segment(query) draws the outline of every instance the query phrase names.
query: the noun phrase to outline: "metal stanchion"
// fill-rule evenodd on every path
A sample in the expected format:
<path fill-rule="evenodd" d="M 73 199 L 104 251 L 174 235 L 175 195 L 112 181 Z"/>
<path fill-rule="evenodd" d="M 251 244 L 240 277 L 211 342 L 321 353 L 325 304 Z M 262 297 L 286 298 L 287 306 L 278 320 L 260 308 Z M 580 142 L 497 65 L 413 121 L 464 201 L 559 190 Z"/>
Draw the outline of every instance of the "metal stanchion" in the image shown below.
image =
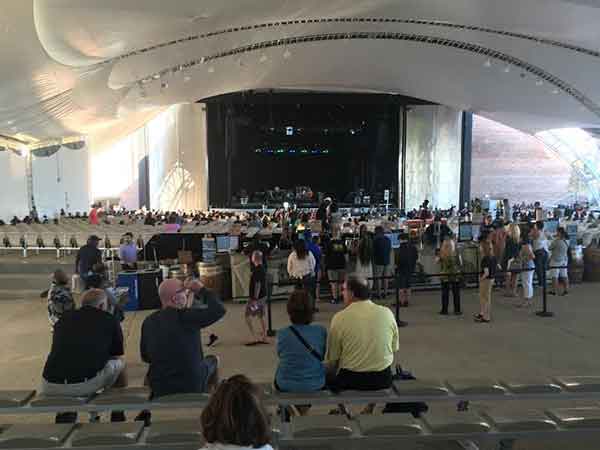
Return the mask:
<path fill-rule="evenodd" d="M 405 327 L 409 324 L 407 322 L 400 320 L 399 315 L 400 317 L 400 293 L 398 275 L 397 271 L 396 270 L 394 278 L 395 284 L 396 301 L 395 308 L 395 314 L 396 322 L 398 327 Z"/>
<path fill-rule="evenodd" d="M 547 303 L 547 286 L 546 273 L 545 260 L 544 265 L 542 272 L 542 281 L 541 279 L 542 288 L 543 310 L 536 312 L 536 315 L 540 317 L 553 317 L 554 313 L 548 310 Z"/>
<path fill-rule="evenodd" d="M 272 301 L 272 290 L 273 284 L 270 280 L 267 284 L 267 305 L 268 327 L 267 334 L 270 338 L 276 335 L 276 331 L 272 327 L 272 309 L 271 305 Z"/>

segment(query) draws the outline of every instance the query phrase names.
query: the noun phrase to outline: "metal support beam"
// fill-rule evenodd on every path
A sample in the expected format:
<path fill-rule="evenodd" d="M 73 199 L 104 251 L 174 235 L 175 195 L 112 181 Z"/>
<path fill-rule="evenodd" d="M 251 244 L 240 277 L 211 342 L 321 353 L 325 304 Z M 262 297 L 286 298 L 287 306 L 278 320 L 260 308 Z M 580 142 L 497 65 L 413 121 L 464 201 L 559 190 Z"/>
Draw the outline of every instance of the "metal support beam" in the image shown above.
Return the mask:
<path fill-rule="evenodd" d="M 472 142 L 473 120 L 473 113 L 464 111 L 462 117 L 462 133 L 461 156 L 460 185 L 459 209 L 463 208 L 465 203 L 469 202 L 471 198 L 471 179 L 472 157 Z"/>

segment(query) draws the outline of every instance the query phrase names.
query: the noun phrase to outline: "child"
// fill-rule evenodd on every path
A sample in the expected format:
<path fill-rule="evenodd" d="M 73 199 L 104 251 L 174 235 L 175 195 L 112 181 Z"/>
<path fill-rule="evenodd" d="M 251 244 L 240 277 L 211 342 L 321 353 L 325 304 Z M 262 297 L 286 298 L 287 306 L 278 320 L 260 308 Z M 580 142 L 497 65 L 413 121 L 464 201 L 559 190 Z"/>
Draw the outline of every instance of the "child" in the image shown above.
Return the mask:
<path fill-rule="evenodd" d="M 48 305 L 47 304 L 49 320 L 53 328 L 54 326 L 66 311 L 70 311 L 75 309 L 75 305 L 69 285 L 69 280 L 66 274 L 63 270 L 59 269 L 54 272 L 52 283 L 47 295 Z"/>

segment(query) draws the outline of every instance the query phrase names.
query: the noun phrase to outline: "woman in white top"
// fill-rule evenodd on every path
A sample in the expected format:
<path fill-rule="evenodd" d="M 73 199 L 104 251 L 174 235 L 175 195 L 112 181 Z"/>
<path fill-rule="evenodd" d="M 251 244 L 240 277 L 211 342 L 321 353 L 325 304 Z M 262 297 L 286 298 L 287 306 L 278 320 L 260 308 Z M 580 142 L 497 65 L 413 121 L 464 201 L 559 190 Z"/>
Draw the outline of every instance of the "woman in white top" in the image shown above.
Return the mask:
<path fill-rule="evenodd" d="M 365 279 L 366 279 L 370 290 L 372 286 L 373 270 L 372 264 L 373 252 L 373 247 L 371 238 L 368 234 L 364 233 L 360 239 L 358 246 L 355 273 Z"/>
<path fill-rule="evenodd" d="M 201 417 L 202 433 L 207 443 L 202 450 L 273 450 L 270 444 L 271 438 L 271 428 L 268 415 L 261 401 L 259 390 L 248 378 L 242 375 L 236 375 L 222 382 L 211 397 L 207 406 L 203 411 Z"/>
<path fill-rule="evenodd" d="M 521 269 L 523 270 L 520 274 L 522 289 L 522 294 L 523 302 L 518 306 L 523 307 L 529 307 L 533 305 L 533 280 L 535 265 L 535 257 L 532 246 L 529 241 L 526 240 L 521 243 L 521 248 L 519 254 L 519 259 L 521 263 Z"/>
<path fill-rule="evenodd" d="M 288 258 L 287 266 L 288 274 L 291 280 L 297 282 L 299 286 L 305 289 L 311 297 L 313 302 L 313 308 L 316 312 L 315 300 L 313 296 L 315 277 L 315 270 L 316 262 L 312 253 L 308 251 L 306 244 L 304 240 L 298 239 L 293 244 L 294 249 Z"/>

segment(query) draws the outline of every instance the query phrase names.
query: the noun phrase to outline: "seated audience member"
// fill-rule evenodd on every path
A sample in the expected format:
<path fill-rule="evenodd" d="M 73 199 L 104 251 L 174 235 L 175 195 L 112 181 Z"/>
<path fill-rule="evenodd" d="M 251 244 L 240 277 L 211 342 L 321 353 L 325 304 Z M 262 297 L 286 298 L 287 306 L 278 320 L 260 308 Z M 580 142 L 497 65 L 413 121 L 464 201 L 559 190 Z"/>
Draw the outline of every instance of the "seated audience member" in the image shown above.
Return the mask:
<path fill-rule="evenodd" d="M 331 379 L 330 386 L 338 390 L 376 390 L 388 388 L 392 385 L 392 370 L 395 354 L 399 349 L 399 337 L 398 328 L 393 314 L 389 308 L 375 304 L 369 298 L 369 291 L 366 281 L 351 275 L 344 284 L 344 299 L 345 309 L 335 314 L 331 322 L 325 360 L 329 370 Z"/>
<path fill-rule="evenodd" d="M 213 324 L 225 315 L 225 309 L 214 293 L 205 289 L 206 304 L 201 307 L 192 307 L 192 298 L 180 280 L 169 279 L 162 282 L 159 288 L 162 309 L 151 314 L 143 321 L 140 347 L 142 360 L 149 364 L 148 381 L 154 398 L 179 393 L 206 393 L 217 378 L 218 360 L 215 356 L 203 356 L 200 330 Z"/>
<path fill-rule="evenodd" d="M 125 387 L 127 383 L 125 364 L 121 358 L 124 353 L 123 335 L 119 322 L 111 315 L 107 313 L 107 299 L 103 290 L 92 289 L 84 293 L 81 299 L 82 307 L 78 310 L 67 311 L 55 325 L 50 353 L 44 366 L 41 393 L 50 396 L 62 396 L 85 397 L 92 395 L 101 390 L 112 387 Z M 56 417 L 56 423 L 76 422 L 77 413 L 59 413 Z M 111 421 L 124 421 L 124 413 L 113 411 Z"/>
<path fill-rule="evenodd" d="M 277 338 L 277 351 L 279 362 L 275 377 L 275 387 L 281 392 L 309 392 L 321 390 L 325 385 L 326 372 L 323 360 L 326 349 L 327 335 L 326 329 L 320 325 L 312 324 L 313 314 L 311 299 L 305 290 L 295 290 L 291 295 L 287 304 L 287 311 L 292 325 L 278 331 Z"/>
<path fill-rule="evenodd" d="M 262 403 L 259 390 L 248 378 L 242 375 L 236 375 L 221 383 L 202 412 L 201 418 L 202 432 L 207 444 L 202 450 L 273 450 L 270 444 L 271 439 L 271 428 L 268 415 Z"/>
<path fill-rule="evenodd" d="M 126 232 L 123 237 L 123 242 L 120 246 L 119 251 L 119 257 L 121 262 L 121 266 L 123 270 L 127 271 L 129 270 L 133 271 L 137 270 L 137 261 L 138 253 L 137 246 L 133 238 L 133 234 L 130 232 Z"/>
<path fill-rule="evenodd" d="M 71 290 L 69 286 L 69 279 L 64 271 L 59 269 L 54 272 L 52 283 L 47 295 L 48 305 L 47 304 L 49 319 L 53 328 L 65 312 L 75 310 L 75 305 Z"/>
<path fill-rule="evenodd" d="M 267 296 L 267 274 L 263 264 L 263 253 L 257 250 L 252 253 L 251 260 L 251 274 L 249 286 L 249 295 L 250 297 L 245 310 L 245 319 L 249 330 L 253 340 L 244 345 L 248 346 L 252 346 L 260 344 L 268 344 L 265 317 L 264 318 L 265 307 L 265 303 Z M 260 322 L 261 332 L 257 337 L 253 324 L 255 317 Z"/>

